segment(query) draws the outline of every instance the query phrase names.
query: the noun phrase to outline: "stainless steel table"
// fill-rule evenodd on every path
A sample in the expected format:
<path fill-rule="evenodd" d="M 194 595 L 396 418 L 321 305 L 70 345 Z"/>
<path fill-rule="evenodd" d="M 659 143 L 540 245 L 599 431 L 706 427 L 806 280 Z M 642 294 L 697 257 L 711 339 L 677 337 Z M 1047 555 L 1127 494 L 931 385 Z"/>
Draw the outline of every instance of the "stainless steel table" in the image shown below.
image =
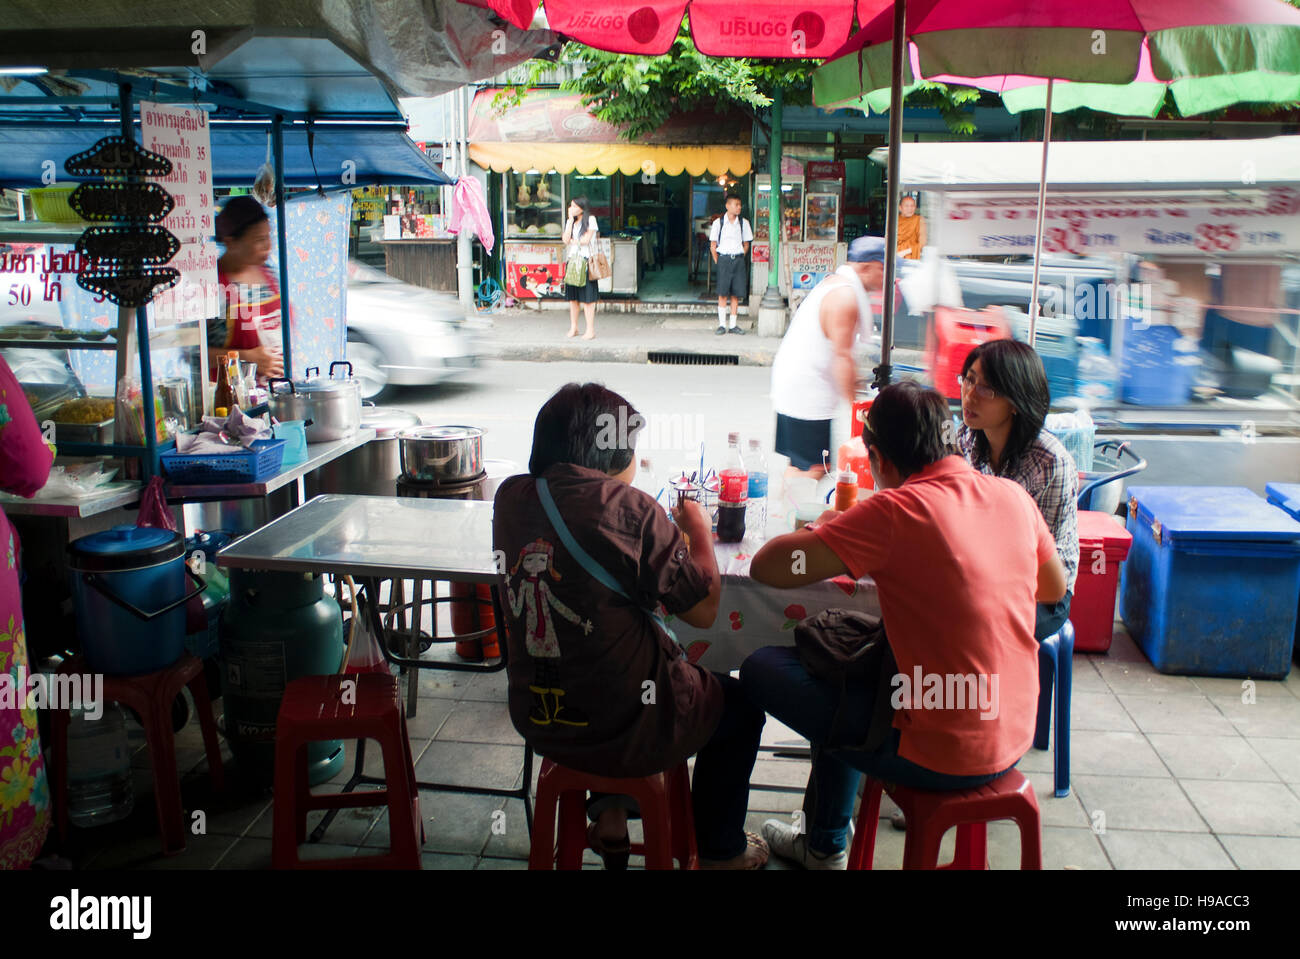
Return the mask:
<path fill-rule="evenodd" d="M 331 494 L 319 496 L 228 546 L 217 555 L 218 565 L 235 568 L 350 575 L 361 580 L 370 600 L 366 605 L 377 637 L 385 636 L 378 605 L 380 579 L 437 580 L 491 585 L 496 624 L 505 624 L 501 591 L 504 581 L 492 552 L 492 504 L 487 502 Z M 395 656 L 382 641 L 379 646 L 389 662 L 409 669 L 412 690 L 418 682 L 417 669 L 455 669 L 484 672 L 505 669 L 508 645 L 500 635 L 501 660 L 491 667 L 421 660 L 409 646 L 407 657 Z M 523 786 L 513 790 L 417 782 L 418 788 L 520 798 L 524 801 L 526 820 L 531 831 L 530 797 L 532 752 L 525 746 Z M 364 744 L 360 742 L 354 772 L 344 792 L 361 783 L 383 784 L 383 780 L 363 775 Z M 317 842 L 329 818 L 311 836 Z"/>

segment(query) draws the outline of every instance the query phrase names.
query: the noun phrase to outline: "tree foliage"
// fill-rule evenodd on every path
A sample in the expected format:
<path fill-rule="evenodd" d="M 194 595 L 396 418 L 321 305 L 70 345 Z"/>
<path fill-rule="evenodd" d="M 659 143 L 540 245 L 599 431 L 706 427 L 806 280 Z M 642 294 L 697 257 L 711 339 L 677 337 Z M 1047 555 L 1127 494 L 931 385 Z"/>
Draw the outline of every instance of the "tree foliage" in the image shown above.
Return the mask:
<path fill-rule="evenodd" d="M 565 43 L 557 62 L 583 66 L 579 76 L 562 82 L 561 89 L 580 94 L 585 108 L 600 120 L 621 127 L 621 137 L 632 142 L 661 127 L 673 114 L 711 108 L 720 115 L 740 110 L 769 134 L 772 94 L 779 89 L 787 106 L 811 105 L 811 73 L 816 61 L 708 57 L 697 50 L 684 23 L 669 53 L 655 57 L 604 52 L 575 42 Z M 967 135 L 974 131 L 973 115 L 962 108 L 979 101 L 980 91 L 926 82 L 905 101 L 909 106 L 938 108 L 952 132 Z M 499 111 L 519 103 L 529 86 L 536 86 L 553 66 L 549 61 L 535 60 L 526 63 L 525 77 L 499 94 L 493 103 Z"/>

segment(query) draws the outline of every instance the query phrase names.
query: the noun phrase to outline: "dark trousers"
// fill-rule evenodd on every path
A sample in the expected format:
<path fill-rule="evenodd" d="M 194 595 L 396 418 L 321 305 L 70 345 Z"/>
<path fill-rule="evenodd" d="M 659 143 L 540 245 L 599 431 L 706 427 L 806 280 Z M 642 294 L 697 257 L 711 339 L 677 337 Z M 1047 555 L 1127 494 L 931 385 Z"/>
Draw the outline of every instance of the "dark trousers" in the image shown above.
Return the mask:
<path fill-rule="evenodd" d="M 953 776 L 928 769 L 898 756 L 899 733 L 896 729 L 875 752 L 823 749 L 820 744 L 828 740 L 840 695 L 830 684 L 809 675 L 793 647 L 765 647 L 750 655 L 742 665 L 741 678 L 747 693 L 773 716 L 808 739 L 812 745 L 812 768 L 804 802 L 804 816 L 809 848 L 820 854 L 834 854 L 844 849 L 855 800 L 863 772 L 883 780 L 918 789 L 931 790 L 965 789 L 988 782 L 1003 774 Z M 849 684 L 845 690 L 845 734 L 859 739 L 865 738 L 874 706 L 875 685 Z"/>
<path fill-rule="evenodd" d="M 750 780 L 767 714 L 751 701 L 738 680 L 724 673 L 713 673 L 724 691 L 724 707 L 722 717 L 712 737 L 696 756 L 692 789 L 694 822 L 698 854 L 702 859 L 727 860 L 743 854 L 746 847 L 744 824 L 747 813 Z M 634 817 L 640 814 L 632 797 L 592 793 L 586 809 L 593 820 L 605 809 L 623 807 Z"/>

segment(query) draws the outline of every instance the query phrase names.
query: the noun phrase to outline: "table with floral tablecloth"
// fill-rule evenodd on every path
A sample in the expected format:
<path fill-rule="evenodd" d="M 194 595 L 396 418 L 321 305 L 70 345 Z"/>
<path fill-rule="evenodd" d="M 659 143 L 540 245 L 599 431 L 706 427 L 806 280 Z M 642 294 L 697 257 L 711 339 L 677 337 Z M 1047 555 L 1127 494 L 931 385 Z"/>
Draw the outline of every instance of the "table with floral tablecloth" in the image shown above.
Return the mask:
<path fill-rule="evenodd" d="M 881 615 L 876 585 L 869 577 L 856 581 L 846 575 L 792 589 L 779 589 L 758 583 L 750 577 L 750 563 L 762 542 L 746 539 L 739 543 L 715 543 L 715 555 L 722 578 L 722 589 L 718 617 L 710 629 L 696 629 L 673 616 L 668 622 L 690 660 L 715 671 L 736 670 L 751 652 L 768 645 L 794 645 L 793 629 L 799 621 L 826 608 L 852 609 L 874 616 Z"/>

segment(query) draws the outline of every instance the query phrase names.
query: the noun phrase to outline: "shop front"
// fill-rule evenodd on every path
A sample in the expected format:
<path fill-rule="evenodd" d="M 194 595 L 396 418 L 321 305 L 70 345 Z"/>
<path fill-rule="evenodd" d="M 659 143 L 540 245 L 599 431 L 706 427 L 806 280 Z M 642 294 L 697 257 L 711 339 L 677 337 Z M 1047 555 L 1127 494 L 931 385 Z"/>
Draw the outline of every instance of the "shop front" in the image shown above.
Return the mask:
<path fill-rule="evenodd" d="M 508 295 L 521 300 L 563 300 L 565 254 L 562 234 L 569 204 L 583 196 L 600 227 L 600 247 L 609 259 L 613 275 L 599 283 L 602 294 L 643 300 L 678 302 L 708 297 L 712 270 L 708 268 L 707 233 L 701 246 L 700 233 L 722 210 L 728 189 L 749 196 L 750 123 L 744 118 L 707 112 L 678 116 L 636 144 L 618 139 L 618 128 L 593 118 L 582 106 L 580 97 L 555 90 L 531 90 L 520 104 L 500 114 L 492 103 L 500 90 L 487 89 L 475 95 L 470 126 L 470 159 L 497 175 L 490 178 L 504 242 L 504 282 Z"/>

